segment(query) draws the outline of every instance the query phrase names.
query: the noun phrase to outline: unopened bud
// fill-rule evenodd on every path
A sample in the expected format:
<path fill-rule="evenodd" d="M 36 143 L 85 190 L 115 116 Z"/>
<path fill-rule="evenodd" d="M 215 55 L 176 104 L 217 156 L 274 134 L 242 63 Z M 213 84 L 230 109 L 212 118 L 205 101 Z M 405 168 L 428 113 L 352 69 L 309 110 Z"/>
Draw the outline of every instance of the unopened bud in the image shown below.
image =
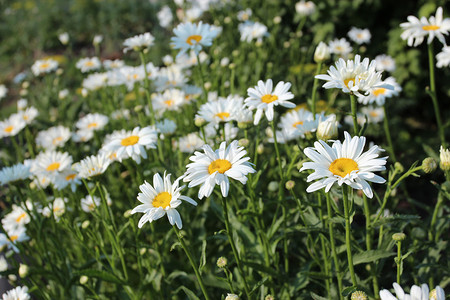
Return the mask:
<path fill-rule="evenodd" d="M 436 162 L 433 158 L 429 157 L 426 157 L 422 162 L 422 167 L 424 172 L 427 173 L 431 173 L 435 171 L 437 167 L 437 163 Z"/>
<path fill-rule="evenodd" d="M 204 88 L 207 90 L 209 90 L 210 89 L 212 85 L 211 82 L 205 82 L 204 84 Z"/>
<path fill-rule="evenodd" d="M 266 300 L 275 300 L 274 296 L 273 296 L 269 294 L 270 295 L 265 295 L 267 296 L 263 299 Z"/>
<path fill-rule="evenodd" d="M 406 237 L 407 236 L 403 233 L 396 233 L 392 235 L 392 239 L 395 241 L 403 241 Z"/>
<path fill-rule="evenodd" d="M 227 265 L 227 258 L 226 258 L 222 256 L 223 257 L 219 257 L 217 261 L 217 263 L 216 263 L 219 268 L 225 268 Z"/>
<path fill-rule="evenodd" d="M 204 126 L 206 122 L 206 120 L 202 118 L 198 117 L 197 119 L 196 117 L 194 121 L 195 125 L 195 126 L 200 127 Z"/>
<path fill-rule="evenodd" d="M 337 137 L 338 135 L 338 127 L 339 123 L 336 120 L 335 116 L 333 116 L 328 119 L 324 121 L 319 123 L 316 134 L 317 138 L 317 139 L 326 141 Z"/>
<path fill-rule="evenodd" d="M 28 275 L 29 269 L 29 267 L 28 266 L 24 264 L 20 264 L 18 272 L 20 277 L 23 278 L 24 278 Z"/>
<path fill-rule="evenodd" d="M 440 168 L 444 171 L 450 171 L 450 149 L 444 149 L 441 145 L 440 150 Z"/>
<path fill-rule="evenodd" d="M 295 186 L 295 182 L 292 180 L 290 180 L 286 182 L 285 187 L 287 190 L 292 190 Z"/>
<path fill-rule="evenodd" d="M 238 122 L 237 124 L 238 128 L 243 129 L 247 129 L 249 127 L 251 123 L 249 122 Z"/>
<path fill-rule="evenodd" d="M 125 218 L 129 218 L 131 215 L 131 211 L 133 210 L 129 210 L 125 211 L 123 215 Z"/>
<path fill-rule="evenodd" d="M 232 294 L 228 293 L 226 298 L 224 299 L 227 300 L 238 300 L 240 299 L 238 295 L 234 294 Z"/>
<path fill-rule="evenodd" d="M 224 18 L 224 23 L 227 24 L 228 24 L 233 20 L 228 16 Z"/>
<path fill-rule="evenodd" d="M 87 283 L 89 278 L 87 276 L 83 275 L 84 276 L 81 276 L 79 280 L 80 284 L 84 285 L 85 284 Z"/>
<path fill-rule="evenodd" d="M 139 252 L 141 256 L 142 255 L 143 255 L 147 252 L 147 248 L 143 248 L 145 247 L 141 248 Z"/>
<path fill-rule="evenodd" d="M 279 187 L 279 183 L 275 181 L 271 181 L 268 186 L 268 190 L 272 192 L 273 192 L 277 191 Z"/>
<path fill-rule="evenodd" d="M 330 52 L 329 48 L 325 43 L 321 42 L 320 42 L 315 51 L 314 56 L 314 61 L 317 63 L 323 62 L 329 59 L 330 57 Z"/>
<path fill-rule="evenodd" d="M 362 291 L 356 291 L 351 294 L 351 300 L 368 300 L 368 298 L 367 294 Z"/>
<path fill-rule="evenodd" d="M 394 165 L 395 169 L 399 171 L 400 173 L 404 171 L 404 168 L 402 164 L 398 162 L 397 161 Z"/>
<path fill-rule="evenodd" d="M 282 19 L 281 16 L 275 16 L 273 20 L 274 24 L 278 24 L 281 23 Z"/>
<path fill-rule="evenodd" d="M 143 105 L 136 105 L 134 108 L 135 112 L 139 112 L 143 110 L 144 106 L 143 108 Z"/>
<path fill-rule="evenodd" d="M 245 139 L 240 139 L 238 143 L 239 146 L 246 147 L 249 145 L 249 140 L 244 138 Z"/>
<path fill-rule="evenodd" d="M 86 220 L 82 223 L 81 228 L 84 229 L 85 229 L 89 227 L 90 223 L 90 221 L 88 220 Z"/>
<path fill-rule="evenodd" d="M 264 145 L 263 144 L 259 144 L 257 147 L 257 152 L 258 154 L 262 154 L 264 151 Z"/>

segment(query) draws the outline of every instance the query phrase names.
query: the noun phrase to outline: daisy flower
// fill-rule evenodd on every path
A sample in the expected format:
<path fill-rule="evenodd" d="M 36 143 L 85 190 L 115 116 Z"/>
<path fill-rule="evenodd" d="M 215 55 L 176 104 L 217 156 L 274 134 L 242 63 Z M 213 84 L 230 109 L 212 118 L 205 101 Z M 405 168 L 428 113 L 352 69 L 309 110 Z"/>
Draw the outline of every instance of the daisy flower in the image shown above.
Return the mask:
<path fill-rule="evenodd" d="M 401 22 L 400 27 L 404 30 L 401 36 L 402 39 L 407 41 L 408 46 L 412 46 L 415 47 L 421 44 L 426 36 L 428 36 L 427 43 L 430 44 L 435 36 L 444 46 L 446 43 L 444 35 L 447 35 L 450 28 L 450 18 L 443 19 L 443 11 L 442 7 L 439 7 L 436 12 L 436 16 L 432 16 L 428 19 L 423 16 L 420 20 L 414 16 L 408 16 L 408 22 L 402 23 Z"/>
<path fill-rule="evenodd" d="M 201 149 L 204 144 L 205 144 L 203 140 L 201 139 L 197 133 L 189 133 L 189 134 L 183 137 L 179 138 L 178 143 L 178 148 L 181 152 L 186 153 L 194 153 L 195 150 Z"/>
<path fill-rule="evenodd" d="M 156 123 L 156 125 L 155 125 L 159 133 L 163 134 L 164 135 L 169 135 L 174 134 L 177 128 L 177 126 L 175 122 L 171 120 L 167 119 L 163 119 L 162 121 Z"/>
<path fill-rule="evenodd" d="M 66 212 L 65 203 L 69 200 L 66 198 L 55 198 L 55 200 L 48 206 L 42 209 L 42 213 L 45 217 L 49 217 L 53 215 L 56 221 L 59 221 L 60 217 Z"/>
<path fill-rule="evenodd" d="M 4 84 L 0 84 L 0 100 L 4 98 L 5 97 L 6 97 L 8 90 Z"/>
<path fill-rule="evenodd" d="M 28 106 L 25 110 L 21 110 L 17 113 L 20 115 L 27 125 L 31 124 L 33 120 L 37 117 L 39 113 L 37 109 L 35 107 L 31 106 L 29 108 Z"/>
<path fill-rule="evenodd" d="M 366 106 L 368 107 L 363 107 L 361 108 L 361 112 L 363 115 L 367 115 L 369 124 L 370 123 L 378 123 L 384 120 L 384 110 L 382 107 L 378 107 Z"/>
<path fill-rule="evenodd" d="M 71 135 L 70 129 L 60 125 L 58 126 L 52 127 L 44 131 L 39 132 L 36 138 L 36 145 L 41 147 L 47 150 L 53 150 L 58 147 L 62 147 L 70 139 Z"/>
<path fill-rule="evenodd" d="M 122 67 L 126 64 L 125 63 L 124 61 L 119 59 L 114 59 L 116 60 L 107 60 L 103 61 L 103 67 L 107 70 L 117 69 Z"/>
<path fill-rule="evenodd" d="M 10 167 L 5 167 L 1 169 L 0 174 L 0 183 L 3 185 L 19 180 L 23 180 L 29 178 L 31 175 L 30 169 L 30 165 L 28 164 L 19 163 Z"/>
<path fill-rule="evenodd" d="M 436 286 L 436 288 L 429 293 L 429 288 L 427 284 L 422 284 L 421 286 L 413 285 L 410 290 L 410 294 L 406 294 L 401 286 L 397 283 L 393 283 L 393 287 L 396 295 L 395 297 L 391 292 L 386 289 L 381 290 L 379 293 L 381 300 L 398 300 L 414 299 L 429 300 L 427 299 L 434 300 L 445 300 L 445 292 L 440 286 Z"/>
<path fill-rule="evenodd" d="M 1 222 L 2 224 L 4 229 L 8 232 L 10 232 L 24 226 L 30 222 L 30 217 L 26 211 L 21 207 L 14 204 L 12 206 L 12 211 L 3 217 L 2 221 Z"/>
<path fill-rule="evenodd" d="M 60 173 L 56 176 L 53 183 L 55 187 L 57 190 L 61 190 L 70 185 L 72 192 L 75 192 L 76 188 L 76 186 L 81 184 L 81 181 L 77 171 L 70 169 L 72 168 L 67 168 Z"/>
<path fill-rule="evenodd" d="M 205 134 L 208 140 L 209 140 L 214 143 L 219 143 L 223 141 L 230 141 L 236 138 L 237 134 L 238 136 L 239 129 L 232 124 L 234 123 L 226 123 L 224 124 L 225 136 L 223 134 L 223 130 L 221 129 L 219 124 L 208 123 L 204 128 Z"/>
<path fill-rule="evenodd" d="M 63 152 L 51 151 L 42 152 L 38 154 L 33 163 L 31 167 L 31 172 L 36 175 L 42 175 L 49 178 L 52 181 L 56 175 L 60 172 L 69 167 L 72 163 L 72 158 L 67 152 L 61 153 Z"/>
<path fill-rule="evenodd" d="M 444 148 L 441 144 L 440 151 L 440 168 L 445 171 L 449 171 L 450 169 L 450 149 L 448 149 Z"/>
<path fill-rule="evenodd" d="M 372 89 L 378 88 L 393 89 L 391 85 L 382 82 L 381 77 L 381 72 L 376 72 L 376 61 L 369 62 L 369 58 L 365 58 L 361 63 L 361 57 L 357 54 L 354 60 L 345 60 L 341 58 L 334 64 L 337 66 L 331 66 L 329 70 L 327 71 L 328 75 L 324 74 L 316 75 L 315 78 L 328 81 L 322 87 L 327 89 L 332 88 L 342 89 L 343 93 L 353 93 L 358 96 L 361 96 L 361 93 L 369 94 Z"/>
<path fill-rule="evenodd" d="M 101 68 L 101 64 L 100 60 L 96 57 L 92 57 L 92 58 L 87 57 L 79 60 L 78 61 L 76 64 L 76 68 L 81 70 L 82 73 L 86 73 L 90 71 L 97 70 Z"/>
<path fill-rule="evenodd" d="M 269 35 L 268 32 L 268 28 L 263 23 L 247 21 L 244 23 L 239 24 L 238 28 L 241 35 L 240 41 L 250 42 L 255 39 L 258 43 L 262 43 L 262 38 Z"/>
<path fill-rule="evenodd" d="M 298 130 L 298 127 L 303 125 L 307 122 L 313 121 L 313 114 L 310 112 L 302 108 L 296 110 L 292 110 L 283 115 L 280 119 L 280 122 L 278 123 L 278 127 L 287 134 L 288 139 L 291 140 L 300 137 L 304 138 L 304 136 L 300 130 Z"/>
<path fill-rule="evenodd" d="M 92 130 L 90 131 L 100 130 L 104 128 L 104 127 L 108 122 L 108 117 L 104 115 L 97 113 L 92 114 L 90 113 L 79 119 L 75 125 L 79 130 L 87 130 L 85 131 Z"/>
<path fill-rule="evenodd" d="M 176 89 L 168 89 L 163 94 L 159 93 L 155 94 L 152 100 L 153 107 L 155 111 L 157 111 L 161 114 L 168 110 L 173 111 L 180 109 L 178 108 L 185 103 L 184 98 L 185 96 L 183 91 Z"/>
<path fill-rule="evenodd" d="M 120 162 L 125 158 L 131 158 L 139 164 L 142 156 L 145 160 L 147 157 L 146 149 L 150 148 L 155 149 L 156 147 L 157 136 L 157 132 L 154 128 L 150 127 L 145 127 L 141 129 L 140 127 L 136 127 L 131 131 L 119 132 L 114 136 L 112 137 L 110 142 L 104 146 L 104 150 L 114 152 L 116 152 L 117 157 Z"/>
<path fill-rule="evenodd" d="M 82 85 L 83 88 L 89 91 L 93 91 L 98 90 L 106 86 L 107 84 L 108 78 L 108 74 L 104 73 L 93 73 L 88 76 L 83 80 Z"/>
<path fill-rule="evenodd" d="M 102 153 L 95 156 L 89 156 L 82 160 L 78 163 L 74 165 L 73 169 L 78 172 L 78 176 L 81 178 L 88 178 L 96 176 L 104 173 L 108 167 L 110 165 L 111 161 L 106 154 Z"/>
<path fill-rule="evenodd" d="M 173 15 L 171 9 L 166 5 L 161 8 L 161 9 L 157 14 L 157 16 L 160 26 L 166 28 L 169 26 L 173 19 Z"/>
<path fill-rule="evenodd" d="M 69 41 L 70 38 L 68 33 L 66 32 L 59 34 L 58 37 L 59 41 L 64 45 L 67 45 Z"/>
<path fill-rule="evenodd" d="M 128 38 L 125 40 L 123 44 L 125 47 L 123 51 L 125 53 L 130 50 L 133 50 L 137 52 L 140 51 L 144 51 L 146 50 L 153 45 L 154 41 L 154 37 L 148 32 L 146 32 L 146 33 L 134 36 L 135 37 Z"/>
<path fill-rule="evenodd" d="M 87 197 L 81 199 L 80 201 L 82 210 L 87 213 L 89 213 L 95 210 L 96 207 L 100 206 L 101 202 L 101 199 L 95 195 L 93 199 L 90 195 L 85 196 Z"/>
<path fill-rule="evenodd" d="M 5 234 L 1 233 L 0 234 L 0 249 L 1 249 L 5 246 L 17 253 L 19 252 L 19 250 L 16 246 L 17 243 L 20 243 L 29 240 L 29 238 L 26 233 L 26 229 L 23 225 L 22 227 L 18 227 L 12 230 L 7 232 L 9 237 L 9 239 Z"/>
<path fill-rule="evenodd" d="M 209 123 L 216 124 L 223 122 L 229 122 L 236 119 L 238 112 L 239 105 L 237 100 L 222 98 L 216 101 L 210 101 L 200 106 L 199 110 L 195 117 L 196 118 L 202 118 Z"/>
<path fill-rule="evenodd" d="M 310 158 L 313 162 L 305 162 L 300 171 L 311 169 L 315 172 L 308 176 L 307 182 L 319 179 L 308 187 L 306 191 L 310 193 L 324 188 L 327 193 L 336 181 L 340 187 L 344 183 L 355 189 L 362 190 L 368 198 L 373 198 L 373 191 L 367 181 L 378 183 L 384 183 L 386 180 L 372 172 L 385 170 L 385 166 L 387 157 L 377 158 L 381 149 L 377 146 L 371 147 L 368 151 L 363 153 L 363 149 L 366 141 L 366 137 L 360 137 L 356 136 L 352 138 L 348 132 L 344 132 L 345 138 L 344 142 L 334 141 L 332 147 L 321 140 L 314 143 L 314 147 L 309 147 L 304 150 L 305 155 Z"/>
<path fill-rule="evenodd" d="M 337 39 L 330 41 L 329 46 L 330 53 L 338 55 L 340 57 L 347 58 L 350 53 L 352 52 L 352 48 L 349 42 L 344 38 L 340 38 L 342 39 Z"/>
<path fill-rule="evenodd" d="M 301 0 L 301 1 L 295 4 L 295 9 L 297 13 L 301 16 L 307 16 L 311 15 L 315 12 L 316 8 L 316 5 L 311 1 L 307 1 Z"/>
<path fill-rule="evenodd" d="M 237 14 L 237 19 L 242 22 L 248 21 L 249 19 L 252 15 L 252 10 L 249 8 L 246 9 L 241 11 L 240 10 Z"/>
<path fill-rule="evenodd" d="M 0 138 L 7 137 L 7 136 L 11 137 L 16 135 L 26 126 L 26 122 L 24 121 L 22 116 L 18 113 L 14 114 L 12 114 L 9 118 L 3 121 L 0 121 Z"/>
<path fill-rule="evenodd" d="M 204 145 L 203 148 L 204 153 L 196 152 L 189 159 L 193 162 L 187 165 L 187 170 L 183 182 L 189 182 L 189 188 L 194 186 L 201 185 L 198 195 L 199 199 L 210 196 L 215 185 L 220 185 L 222 196 L 227 197 L 229 189 L 229 178 L 237 180 L 244 184 L 247 182 L 247 174 L 256 172 L 248 161 L 250 157 L 244 157 L 247 153 L 244 148 L 238 146 L 238 141 L 234 140 L 227 148 L 226 142 L 221 142 L 219 149 L 213 151 L 209 145 Z"/>
<path fill-rule="evenodd" d="M 376 65 L 376 71 L 384 71 L 393 72 L 396 68 L 396 64 L 394 59 L 390 56 L 383 54 L 375 57 Z"/>
<path fill-rule="evenodd" d="M 390 90 L 384 87 L 380 87 L 370 90 L 370 92 L 367 96 L 362 95 L 357 98 L 359 103 L 366 105 L 375 103 L 379 106 L 384 106 L 386 98 L 390 98 L 396 96 L 403 90 L 393 77 L 387 77 L 381 84 L 386 84 L 392 87 Z"/>
<path fill-rule="evenodd" d="M 256 113 L 254 117 L 254 123 L 255 125 L 259 124 L 261 118 L 264 111 L 268 121 L 272 121 L 274 113 L 273 107 L 280 105 L 284 107 L 290 108 L 294 108 L 295 104 L 286 100 L 294 99 L 294 96 L 289 90 L 291 86 L 291 83 L 286 83 L 282 81 L 277 84 L 273 91 L 273 84 L 272 79 L 268 79 L 265 83 L 261 80 L 258 81 L 258 85 L 253 88 L 249 88 L 247 91 L 249 97 L 245 99 L 245 105 L 251 110 L 256 109 Z"/>
<path fill-rule="evenodd" d="M 32 72 L 35 76 L 38 76 L 44 73 L 49 73 L 56 70 L 59 66 L 58 62 L 50 58 L 49 59 L 39 60 L 35 61 L 31 68 Z"/>
<path fill-rule="evenodd" d="M 363 44 L 364 43 L 366 44 L 370 43 L 371 35 L 369 29 L 361 29 L 354 27 L 352 27 L 350 31 L 348 33 L 349 38 L 353 41 L 359 45 Z"/>
<path fill-rule="evenodd" d="M 442 51 L 436 55 L 437 62 L 436 65 L 438 68 L 447 67 L 450 65 L 450 47 L 448 46 L 444 46 L 442 49 Z"/>
<path fill-rule="evenodd" d="M 8 291 L 2 295 L 2 299 L 5 300 L 30 300 L 31 298 L 29 294 L 28 293 L 28 288 L 25 286 L 19 286 L 9 291 Z"/>
<path fill-rule="evenodd" d="M 185 186 L 179 187 L 179 183 L 182 177 L 178 177 L 172 184 L 170 180 L 171 174 L 164 173 L 163 178 L 157 173 L 153 177 L 153 186 L 146 181 L 139 187 L 141 192 L 138 194 L 137 199 L 142 203 L 133 209 L 131 213 L 145 213 L 139 220 L 138 227 L 140 228 L 147 222 L 151 223 L 167 214 L 168 219 L 171 225 L 176 225 L 180 230 L 182 227 L 182 220 L 176 208 L 181 204 L 183 200 L 195 206 L 198 203 L 189 197 L 180 194 L 180 192 Z"/>
<path fill-rule="evenodd" d="M 204 24 L 200 21 L 197 25 L 189 22 L 180 24 L 173 30 L 175 36 L 171 38 L 171 46 L 175 49 L 181 49 L 177 56 L 181 55 L 189 50 L 194 50 L 197 55 L 203 47 L 210 46 L 212 45 L 212 40 L 220 33 L 216 28 L 211 26 L 208 24 Z"/>
<path fill-rule="evenodd" d="M 86 142 L 93 138 L 94 134 L 94 131 L 92 130 L 77 130 L 72 136 L 72 140 L 75 142 Z"/>

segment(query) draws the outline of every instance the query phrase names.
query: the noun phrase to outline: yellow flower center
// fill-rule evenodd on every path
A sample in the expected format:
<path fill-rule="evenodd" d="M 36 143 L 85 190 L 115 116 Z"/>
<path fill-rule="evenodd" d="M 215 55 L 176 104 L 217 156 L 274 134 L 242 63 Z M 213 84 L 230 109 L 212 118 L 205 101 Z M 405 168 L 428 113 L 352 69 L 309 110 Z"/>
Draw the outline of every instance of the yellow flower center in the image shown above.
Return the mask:
<path fill-rule="evenodd" d="M 223 159 L 218 159 L 214 161 L 208 166 L 208 170 L 209 174 L 212 174 L 217 171 L 218 172 L 222 174 L 224 173 L 232 167 L 231 163 L 227 160 Z"/>
<path fill-rule="evenodd" d="M 345 158 L 338 158 L 331 163 L 329 167 L 329 171 L 331 171 L 334 175 L 338 175 L 339 176 L 344 177 L 352 172 L 352 171 L 359 170 L 358 165 L 353 159 Z"/>
<path fill-rule="evenodd" d="M 52 144 L 54 145 L 61 141 L 62 140 L 64 139 L 61 137 L 57 137 L 53 139 Z"/>
<path fill-rule="evenodd" d="M 17 240 L 18 239 L 18 235 L 14 235 L 10 236 L 11 243 L 12 242 L 13 242 Z"/>
<path fill-rule="evenodd" d="M 73 180 L 76 176 L 76 174 L 71 174 L 65 177 L 66 181 L 68 181 Z"/>
<path fill-rule="evenodd" d="M 218 117 L 222 120 L 224 120 L 224 119 L 229 117 L 231 115 L 227 112 L 221 112 L 214 115 L 214 116 Z"/>
<path fill-rule="evenodd" d="M 262 102 L 266 103 L 270 103 L 274 101 L 278 100 L 278 96 L 276 95 L 267 94 L 263 96 L 262 95 L 261 101 L 262 99 Z"/>
<path fill-rule="evenodd" d="M 296 122 L 292 125 L 295 129 L 297 126 L 298 125 L 303 125 L 303 121 L 298 121 Z"/>
<path fill-rule="evenodd" d="M 23 115 L 23 120 L 27 121 L 29 118 L 27 115 Z"/>
<path fill-rule="evenodd" d="M 26 213 L 22 213 L 19 217 L 16 218 L 16 222 L 18 223 L 24 218 L 27 216 Z"/>
<path fill-rule="evenodd" d="M 12 125 L 7 127 L 3 130 L 6 131 L 4 132 L 11 133 L 14 128 Z"/>
<path fill-rule="evenodd" d="M 121 145 L 124 146 L 128 146 L 135 145 L 139 140 L 139 136 L 134 135 L 123 139 L 122 138 Z"/>
<path fill-rule="evenodd" d="M 133 79 L 137 80 L 138 78 L 138 74 L 133 74 L 132 77 Z"/>
<path fill-rule="evenodd" d="M 171 107 L 174 103 L 174 101 L 172 100 L 165 100 L 164 102 L 167 106 Z"/>
<path fill-rule="evenodd" d="M 430 31 L 438 30 L 440 27 L 441 26 L 433 25 L 426 25 L 422 27 L 423 30 Z"/>
<path fill-rule="evenodd" d="M 188 37 L 186 41 L 189 45 L 193 45 L 195 43 L 196 44 L 200 42 L 202 38 L 202 36 L 200 35 L 192 35 Z M 193 41 L 194 41 L 196 42 L 193 43 Z"/>
<path fill-rule="evenodd" d="M 95 64 L 91 61 L 87 61 L 85 64 L 86 67 L 93 67 L 94 65 Z"/>
<path fill-rule="evenodd" d="M 432 300 L 436 300 L 437 298 L 437 294 L 436 289 L 433 289 L 429 294 L 429 299 Z"/>
<path fill-rule="evenodd" d="M 354 86 L 355 84 L 355 78 L 347 78 L 349 79 L 345 79 L 344 82 L 345 85 L 348 89 L 349 87 L 349 82 L 352 81 Z"/>
<path fill-rule="evenodd" d="M 43 63 L 40 65 L 41 70 L 42 69 L 45 69 L 49 67 L 51 65 L 47 62 Z"/>
<path fill-rule="evenodd" d="M 88 128 L 94 128 L 98 126 L 98 123 L 94 122 L 93 122 L 89 124 L 88 123 Z"/>
<path fill-rule="evenodd" d="M 374 96 L 384 95 L 386 91 L 386 89 L 384 88 L 377 88 L 379 89 L 375 89 L 373 92 Z"/>
<path fill-rule="evenodd" d="M 368 114 L 372 117 L 377 117 L 378 115 L 378 113 L 376 111 L 372 111 Z"/>
<path fill-rule="evenodd" d="M 52 172 L 56 170 L 60 167 L 60 163 L 59 162 L 56 162 L 52 163 L 49 165 L 48 166 L 46 169 L 47 171 L 51 171 Z"/>
<path fill-rule="evenodd" d="M 152 203 L 153 207 L 158 207 L 165 208 L 169 206 L 172 198 L 172 196 L 170 193 L 166 192 L 161 192 L 155 197 Z"/>

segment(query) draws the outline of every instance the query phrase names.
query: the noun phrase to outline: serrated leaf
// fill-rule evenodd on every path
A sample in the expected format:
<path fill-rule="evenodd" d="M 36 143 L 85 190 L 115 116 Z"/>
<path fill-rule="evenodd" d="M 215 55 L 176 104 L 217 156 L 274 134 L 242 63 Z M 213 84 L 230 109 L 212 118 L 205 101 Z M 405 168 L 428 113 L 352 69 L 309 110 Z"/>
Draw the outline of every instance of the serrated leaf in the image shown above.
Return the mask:
<path fill-rule="evenodd" d="M 396 255 L 395 254 L 394 252 L 388 252 L 384 250 L 371 250 L 356 254 L 353 258 L 353 264 L 355 265 L 363 263 L 367 263 L 376 261 L 380 259 L 385 258 L 392 256 Z"/>

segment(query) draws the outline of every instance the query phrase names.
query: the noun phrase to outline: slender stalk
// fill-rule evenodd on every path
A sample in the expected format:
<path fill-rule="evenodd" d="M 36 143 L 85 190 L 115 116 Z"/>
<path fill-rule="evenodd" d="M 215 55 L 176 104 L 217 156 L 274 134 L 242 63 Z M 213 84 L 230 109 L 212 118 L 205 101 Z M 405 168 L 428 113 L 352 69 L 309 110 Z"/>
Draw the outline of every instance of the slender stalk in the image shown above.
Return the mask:
<path fill-rule="evenodd" d="M 188 258 L 196 276 L 201 289 L 204 296 L 206 300 L 210 299 L 207 292 L 205 287 L 203 281 L 193 257 L 182 236 L 178 228 L 174 225 L 173 226 L 174 230 L 185 253 Z"/>
<path fill-rule="evenodd" d="M 389 150 L 391 157 L 394 162 L 397 162 L 393 145 L 390 132 L 389 125 L 388 117 L 386 108 L 386 104 L 383 105 L 384 115 L 384 119 L 383 121 L 385 134 L 386 136 L 389 148 Z"/>
<path fill-rule="evenodd" d="M 282 167 L 281 163 L 282 163 L 280 154 L 277 141 L 275 126 L 273 121 L 270 121 L 271 126 L 272 128 L 274 140 L 274 145 L 277 157 L 278 163 L 279 173 L 281 182 L 280 187 L 281 189 L 281 184 L 283 184 L 283 179 L 284 179 Z"/>
<path fill-rule="evenodd" d="M 350 226 L 351 226 L 349 213 L 349 209 L 348 188 L 345 184 L 342 186 L 343 198 L 344 207 L 345 221 L 346 244 L 348 263 L 349 269 L 353 286 L 357 286 L 357 283 L 355 274 L 354 270 L 352 254 L 351 249 L 351 230 Z"/>
<path fill-rule="evenodd" d="M 200 58 L 198 53 L 196 53 L 197 63 L 201 81 L 203 94 L 204 98 L 204 102 L 208 101 L 207 100 L 207 96 L 208 94 L 206 90 L 203 71 L 201 64 Z"/>
<path fill-rule="evenodd" d="M 315 120 L 316 116 L 316 94 L 317 90 L 318 80 L 319 79 L 315 78 L 313 83 L 313 87 L 311 99 L 311 111 L 313 115 L 313 119 Z M 322 66 L 322 62 L 320 62 L 317 64 L 316 75 L 319 75 Z"/>
<path fill-rule="evenodd" d="M 372 248 L 372 232 L 370 216 L 370 209 L 369 202 L 366 196 L 366 195 L 363 196 L 364 206 L 364 210 L 366 222 L 366 248 L 369 252 Z M 374 296 L 379 294 L 379 289 L 378 280 L 376 275 L 374 271 L 375 271 L 375 264 L 371 262 L 370 267 L 370 271 L 373 283 Z"/>
<path fill-rule="evenodd" d="M 224 272 L 226 276 L 227 280 L 231 293 L 235 294 L 234 289 L 232 284 L 231 275 L 230 277 L 230 272 L 226 266 L 224 269 Z"/>
<path fill-rule="evenodd" d="M 155 115 L 154 111 L 150 94 L 150 85 L 148 77 L 149 76 L 148 73 L 146 66 L 146 62 L 144 53 L 141 51 L 139 52 L 140 56 L 141 62 L 143 66 L 145 75 L 144 82 L 144 87 L 147 100 L 149 109 L 150 111 L 151 125 L 155 125 L 156 121 L 155 120 Z"/>
<path fill-rule="evenodd" d="M 328 254 L 326 250 L 325 241 L 324 235 L 320 235 L 320 237 L 322 252 L 323 266 L 324 272 L 326 276 L 327 277 L 325 281 L 327 294 L 329 298 L 330 296 L 330 292 L 331 278 L 329 275 Z M 319 217 L 322 223 L 323 227 L 325 227 L 325 221 L 323 217 L 322 202 L 322 197 L 321 193 L 317 193 L 318 204 L 319 208 Z"/>
<path fill-rule="evenodd" d="M 246 278 L 246 276 L 243 271 L 240 258 L 235 245 L 233 235 L 232 229 L 231 229 L 229 221 L 228 212 L 227 202 L 225 198 L 226 197 L 222 197 L 222 203 L 223 207 L 224 219 L 226 230 L 227 235 L 232 249 L 233 254 L 235 258 L 238 269 L 239 272 L 242 278 L 245 292 L 248 299 L 251 299 L 250 295 L 250 291 Z"/>
<path fill-rule="evenodd" d="M 446 144 L 444 130 L 441 119 L 436 90 L 435 81 L 435 70 L 434 57 L 433 44 L 429 42 L 428 47 L 429 66 L 430 78 L 430 95 L 432 99 L 435 114 L 438 128 L 439 134 L 441 141 L 442 146 L 446 149 Z"/>
<path fill-rule="evenodd" d="M 430 241 L 432 241 L 435 234 L 435 239 L 436 243 L 438 241 L 438 237 L 437 233 L 435 233 L 435 225 L 436 225 L 437 217 L 438 212 L 443 202 L 444 198 L 441 192 L 438 195 L 438 200 L 435 206 L 435 208 L 433 212 L 432 218 L 429 229 L 428 236 Z"/>
<path fill-rule="evenodd" d="M 397 266 L 397 282 L 400 286 L 401 274 L 401 266 L 402 262 L 401 247 L 401 241 L 397 241 L 397 258 L 396 262 Z"/>
<path fill-rule="evenodd" d="M 330 194 L 326 193 L 327 208 L 328 222 L 330 240 L 332 255 L 334 261 L 337 278 L 338 284 L 338 288 L 339 300 L 343 300 L 342 292 L 343 290 L 342 278 L 342 274 L 341 272 L 335 244 L 334 233 L 333 222 L 329 221 L 332 217 L 331 200 Z"/>
<path fill-rule="evenodd" d="M 359 127 L 357 121 L 357 102 L 356 97 L 352 94 L 350 94 L 351 106 L 351 114 L 353 119 L 354 133 L 355 135 L 359 135 Z"/>

